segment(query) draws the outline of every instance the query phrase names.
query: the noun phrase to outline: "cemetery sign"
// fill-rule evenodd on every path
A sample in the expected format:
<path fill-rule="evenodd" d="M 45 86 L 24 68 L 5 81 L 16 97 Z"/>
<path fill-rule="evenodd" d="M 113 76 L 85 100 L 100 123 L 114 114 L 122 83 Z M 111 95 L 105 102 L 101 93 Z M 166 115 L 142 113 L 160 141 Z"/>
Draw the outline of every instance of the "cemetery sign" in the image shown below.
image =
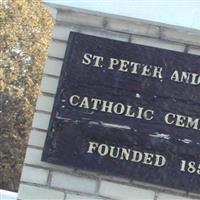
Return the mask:
<path fill-rule="evenodd" d="M 113 40 L 71 32 L 69 38 L 68 43 L 50 122 L 46 141 L 43 153 L 42 160 L 47 162 L 95 172 L 110 176 L 122 177 L 134 180 L 200 193 L 200 74 L 200 57 L 183 53 Z"/>

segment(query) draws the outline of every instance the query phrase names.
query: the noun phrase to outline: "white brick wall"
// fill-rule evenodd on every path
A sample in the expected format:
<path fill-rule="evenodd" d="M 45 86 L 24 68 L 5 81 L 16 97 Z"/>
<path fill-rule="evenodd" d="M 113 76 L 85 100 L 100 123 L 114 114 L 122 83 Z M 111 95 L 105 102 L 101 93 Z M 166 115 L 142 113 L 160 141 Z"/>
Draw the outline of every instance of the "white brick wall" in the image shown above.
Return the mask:
<path fill-rule="evenodd" d="M 59 25 L 55 25 L 52 35 L 53 38 L 59 40 L 67 41 L 67 40 L 69 36 L 70 31 L 73 31 L 78 32 L 79 29 L 75 27 L 71 26 L 65 27 L 67 26 Z"/>
<path fill-rule="evenodd" d="M 175 41 L 188 44 L 195 45 L 200 45 L 199 34 L 199 32 L 197 31 L 192 31 L 180 29 L 174 28 L 163 28 L 165 27 L 161 28 L 161 38 L 171 41 Z"/>
<path fill-rule="evenodd" d="M 64 192 L 48 188 L 45 188 L 33 185 L 21 184 L 19 190 L 19 194 L 18 198 L 21 200 L 64 200 L 65 194 Z"/>
<path fill-rule="evenodd" d="M 40 149 L 32 148 L 28 147 L 26 153 L 25 160 L 25 164 L 35 165 L 39 167 L 40 166 L 44 167 L 47 166 L 47 168 L 49 164 L 47 163 L 41 162 L 42 152 L 42 150 Z"/>
<path fill-rule="evenodd" d="M 46 6 L 49 12 L 54 19 L 56 19 L 57 11 L 58 10 L 49 6 Z"/>
<path fill-rule="evenodd" d="M 99 194 L 103 196 L 108 197 L 119 200 L 153 200 L 155 195 L 155 192 L 150 190 L 147 190 L 130 186 L 114 183 L 107 181 L 101 181 L 100 185 Z"/>
<path fill-rule="evenodd" d="M 199 48 L 195 47 L 197 48 L 191 47 L 190 47 L 188 51 L 188 53 L 196 55 L 198 55 L 199 57 L 200 53 L 200 46 Z"/>
<path fill-rule="evenodd" d="M 36 110 L 38 110 L 42 111 L 51 112 L 53 107 L 54 99 L 53 97 L 44 95 L 42 94 L 40 94 L 38 98 L 36 106 Z"/>
<path fill-rule="evenodd" d="M 131 40 L 132 44 L 133 43 L 149 46 L 158 48 L 171 50 L 180 52 L 184 52 L 185 46 L 184 44 L 172 42 L 167 41 L 159 39 L 153 38 L 149 38 L 142 36 L 132 35 Z"/>
<path fill-rule="evenodd" d="M 52 94 L 55 94 L 57 89 L 58 83 L 58 78 L 56 78 L 48 76 L 44 76 L 41 83 L 41 91 L 44 92 Z"/>
<path fill-rule="evenodd" d="M 66 173 L 70 173 L 74 171 L 74 169 L 61 166 L 50 164 L 46 162 L 42 162 L 41 160 L 42 154 L 42 149 L 40 149 L 33 147 L 28 147 L 26 153 L 24 164 L 26 164 L 28 166 L 34 166 L 38 168 L 39 167 L 46 169 L 56 170 Z"/>
<path fill-rule="evenodd" d="M 96 196 L 90 196 L 82 194 L 69 194 L 69 193 L 66 195 L 66 199 L 64 200 L 105 200 L 107 199 L 103 198 Z"/>
<path fill-rule="evenodd" d="M 95 27 L 103 27 L 103 22 L 104 24 L 103 18 L 105 17 L 97 15 L 92 15 L 88 13 L 80 12 L 75 11 L 77 10 L 72 10 L 68 12 L 60 10 L 57 15 L 57 21 L 69 24 L 75 24 L 88 26 Z"/>
<path fill-rule="evenodd" d="M 61 6 L 51 6 L 48 8 L 56 20 L 56 24 L 52 36 L 53 38 L 49 48 L 48 58 L 45 64 L 44 75 L 41 84 L 41 93 L 38 98 L 35 115 L 33 121 L 26 154 L 24 164 L 19 191 L 19 199 L 22 200 L 52 200 L 109 200 L 190 200 L 193 196 L 183 191 L 172 190 L 154 186 L 150 184 L 139 184 L 118 178 L 114 177 L 108 177 L 71 168 L 51 164 L 41 161 L 42 151 L 47 133 L 48 126 L 58 82 L 58 78 L 60 74 L 68 38 L 70 30 L 88 34 L 124 41 L 181 52 L 187 51 L 190 54 L 200 55 L 200 32 L 176 27 L 123 17 L 107 15 L 96 12 L 88 11 Z"/>
<path fill-rule="evenodd" d="M 179 196 L 175 195 L 165 194 L 166 193 L 162 193 L 158 194 L 157 200 L 173 200 L 171 199 L 176 200 L 189 200 L 189 198 Z"/>
<path fill-rule="evenodd" d="M 149 37 L 159 37 L 159 27 L 154 25 L 142 23 L 138 21 L 133 22 L 133 21 L 124 20 L 120 19 L 106 18 L 106 29 L 119 32 L 123 32 L 128 33 L 140 35 L 145 35 Z"/>
<path fill-rule="evenodd" d="M 21 181 L 29 182 L 31 183 L 35 183 L 43 185 L 46 185 L 47 183 L 48 176 L 49 172 L 49 170 L 38 168 L 28 166 L 24 166 L 21 177 Z"/>
<path fill-rule="evenodd" d="M 78 32 L 86 34 L 91 35 L 102 37 L 109 38 L 109 39 L 113 39 L 127 42 L 129 40 L 130 36 L 130 34 L 121 33 L 109 31 L 98 29 L 90 29 L 86 28 L 84 29 L 80 29 L 80 31 Z"/>
<path fill-rule="evenodd" d="M 46 130 L 48 129 L 49 119 L 50 121 L 50 115 L 45 113 L 35 113 L 33 120 L 32 126 L 35 128 Z"/>
<path fill-rule="evenodd" d="M 97 191 L 97 187 L 98 183 L 97 180 L 93 179 L 92 179 L 81 177 L 71 175 L 58 172 L 52 172 L 52 177 L 51 184 L 49 184 L 53 187 L 56 187 L 65 189 L 75 191 L 89 193 L 94 193 Z"/>
<path fill-rule="evenodd" d="M 42 131 L 35 130 L 31 130 L 31 133 L 30 133 L 28 145 L 34 146 L 40 148 L 38 147 L 43 148 L 46 136 L 47 135 L 46 132 Z"/>
<path fill-rule="evenodd" d="M 63 62 L 62 60 L 57 59 L 49 57 L 46 62 L 45 64 L 44 73 L 50 75 L 59 76 L 61 71 L 61 69 Z"/>
<path fill-rule="evenodd" d="M 67 44 L 64 42 L 57 40 L 52 40 L 52 41 L 49 47 L 48 51 L 48 55 L 52 57 L 63 59 L 64 57 Z"/>

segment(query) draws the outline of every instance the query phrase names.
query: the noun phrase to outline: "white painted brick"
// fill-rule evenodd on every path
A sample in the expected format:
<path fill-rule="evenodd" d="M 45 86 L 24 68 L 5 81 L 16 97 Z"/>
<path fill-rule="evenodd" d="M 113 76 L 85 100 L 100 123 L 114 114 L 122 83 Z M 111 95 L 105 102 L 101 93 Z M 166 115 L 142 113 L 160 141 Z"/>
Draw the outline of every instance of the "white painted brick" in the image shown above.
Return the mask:
<path fill-rule="evenodd" d="M 59 76 L 60 74 L 63 62 L 64 61 L 60 60 L 54 58 L 48 57 L 48 59 L 47 59 L 45 64 L 44 73 L 50 75 Z"/>
<path fill-rule="evenodd" d="M 173 42 L 169 42 L 157 39 L 144 37 L 140 36 L 135 36 L 134 34 L 131 38 L 131 42 L 134 43 L 148 46 L 160 48 L 165 49 L 181 52 L 184 52 L 185 46 L 184 44 L 177 43 Z"/>
<path fill-rule="evenodd" d="M 190 54 L 199 55 L 200 57 L 200 48 L 196 48 L 190 47 L 188 50 L 189 55 Z"/>
<path fill-rule="evenodd" d="M 48 10 L 52 17 L 55 19 L 57 14 L 57 9 L 55 8 L 53 8 L 49 6 L 45 5 L 45 6 Z"/>
<path fill-rule="evenodd" d="M 162 28 L 161 31 L 161 38 L 168 40 L 180 42 L 190 44 L 196 45 L 200 45 L 200 32 L 194 31 L 192 32 L 181 29 L 164 28 Z"/>
<path fill-rule="evenodd" d="M 103 27 L 103 16 L 93 15 L 89 13 L 84 13 L 79 11 L 77 12 L 73 10 L 67 10 L 63 11 L 59 11 L 57 15 L 57 19 L 55 20 L 65 22 L 71 24 L 75 24 L 88 26 L 97 27 Z"/>
<path fill-rule="evenodd" d="M 51 112 L 53 107 L 54 99 L 55 98 L 51 97 L 40 94 L 37 101 L 36 106 L 36 110 L 44 111 L 49 112 Z"/>
<path fill-rule="evenodd" d="M 95 29 L 89 28 L 91 29 L 84 28 L 86 29 L 80 29 L 80 31 L 78 32 L 83 33 L 90 35 L 94 35 L 95 36 L 107 38 L 112 39 L 123 41 L 128 41 L 129 39 L 129 34 L 120 33 L 108 31 Z"/>
<path fill-rule="evenodd" d="M 45 185 L 47 184 L 47 180 L 49 172 L 49 170 L 38 168 L 26 166 L 24 166 L 23 169 L 21 177 L 21 181 L 23 181 L 27 182 L 40 184 Z"/>
<path fill-rule="evenodd" d="M 52 94 L 55 94 L 57 89 L 58 83 L 58 78 L 43 76 L 41 84 L 41 91 L 44 92 Z"/>
<path fill-rule="evenodd" d="M 63 59 L 64 57 L 67 45 L 66 42 L 64 42 L 52 40 L 49 47 L 48 51 L 48 55 L 54 57 Z"/>
<path fill-rule="evenodd" d="M 154 37 L 159 37 L 159 27 L 158 27 L 154 25 L 144 23 L 140 22 L 133 21 L 120 19 L 114 18 L 107 18 L 107 20 L 106 29 L 111 30 L 128 33 L 136 34 L 140 35 L 144 35 Z"/>
<path fill-rule="evenodd" d="M 159 193 L 158 196 L 157 200 L 192 200 L 189 198 L 179 196 L 171 195 L 172 194 Z"/>
<path fill-rule="evenodd" d="M 68 26 L 68 27 L 60 25 L 56 25 L 54 28 L 52 35 L 53 38 L 55 39 L 67 41 L 70 33 L 70 31 L 78 32 L 78 29 L 77 28 L 72 26 Z"/>
<path fill-rule="evenodd" d="M 33 165 L 37 166 L 46 167 L 50 169 L 61 169 L 56 167 L 58 166 L 50 164 L 46 162 L 41 161 L 42 154 L 42 150 L 41 149 L 37 149 L 28 147 L 26 152 L 25 161 L 23 161 L 27 164 Z"/>
<path fill-rule="evenodd" d="M 102 198 L 101 197 L 97 197 L 85 195 L 75 194 L 67 194 L 65 200 L 106 200 Z"/>
<path fill-rule="evenodd" d="M 25 161 L 26 164 L 30 164 L 38 166 L 45 166 L 46 163 L 42 162 L 41 160 L 42 154 L 42 150 L 28 147 L 26 152 Z M 49 166 L 48 163 L 47 166 Z"/>
<path fill-rule="evenodd" d="M 153 200 L 156 193 L 150 190 L 141 189 L 136 187 L 129 186 L 116 183 L 114 183 L 107 181 L 101 181 L 99 192 L 99 194 L 106 197 L 113 198 L 119 200 L 134 200 L 132 199 L 141 200 Z"/>
<path fill-rule="evenodd" d="M 75 191 L 91 193 L 95 193 L 97 188 L 97 180 L 87 178 L 83 177 L 73 176 L 74 175 L 65 174 L 57 172 L 53 172 L 52 175 L 52 179 L 51 186 L 55 187 L 62 188 Z"/>
<path fill-rule="evenodd" d="M 27 164 L 34 165 L 39 167 L 43 167 L 54 170 L 60 170 L 67 173 L 74 171 L 72 170 L 74 169 L 66 167 L 53 164 L 52 164 L 45 162 L 41 161 L 42 154 L 42 150 L 41 149 L 37 149 L 29 147 L 28 147 L 26 152 L 25 161 L 23 161 Z"/>
<path fill-rule="evenodd" d="M 38 147 L 43 148 L 45 141 L 47 133 L 45 132 L 40 131 L 36 130 L 31 130 L 31 132 L 29 136 L 29 140 L 28 144 L 31 145 Z"/>
<path fill-rule="evenodd" d="M 31 185 L 21 184 L 19 189 L 19 193 L 18 198 L 22 200 L 64 200 L 64 192 L 58 191 L 51 189 L 34 186 Z"/>
<path fill-rule="evenodd" d="M 32 126 L 32 127 L 42 129 L 47 130 L 48 128 L 50 117 L 50 115 L 44 113 L 40 113 L 36 112 L 34 115 Z"/>

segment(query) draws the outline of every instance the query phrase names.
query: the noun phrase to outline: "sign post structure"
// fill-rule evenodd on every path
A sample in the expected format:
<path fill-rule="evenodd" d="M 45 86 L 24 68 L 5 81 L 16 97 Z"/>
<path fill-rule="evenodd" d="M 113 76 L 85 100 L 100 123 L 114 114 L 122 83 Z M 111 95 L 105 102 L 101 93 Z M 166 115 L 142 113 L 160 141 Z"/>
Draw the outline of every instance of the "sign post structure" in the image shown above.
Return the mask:
<path fill-rule="evenodd" d="M 96 172 L 100 174 L 126 178 L 130 179 L 183 190 L 190 192 L 200 193 L 200 152 L 200 95 L 199 91 L 200 79 L 200 57 L 183 53 L 119 41 L 71 32 L 69 38 L 52 114 L 42 157 L 42 161 Z"/>

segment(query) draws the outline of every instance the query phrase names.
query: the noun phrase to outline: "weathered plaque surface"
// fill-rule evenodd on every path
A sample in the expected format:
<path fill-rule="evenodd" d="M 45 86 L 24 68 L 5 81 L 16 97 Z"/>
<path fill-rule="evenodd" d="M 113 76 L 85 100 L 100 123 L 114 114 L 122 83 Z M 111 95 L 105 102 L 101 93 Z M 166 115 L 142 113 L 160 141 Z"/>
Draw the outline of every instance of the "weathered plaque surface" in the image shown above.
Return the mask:
<path fill-rule="evenodd" d="M 42 160 L 51 163 L 73 167 L 89 171 L 94 171 L 104 175 L 123 177 L 135 180 L 193 192 L 200 193 L 200 74 L 200 57 L 177 52 L 144 46 L 107 39 L 71 32 L 58 87 L 43 154 Z"/>

